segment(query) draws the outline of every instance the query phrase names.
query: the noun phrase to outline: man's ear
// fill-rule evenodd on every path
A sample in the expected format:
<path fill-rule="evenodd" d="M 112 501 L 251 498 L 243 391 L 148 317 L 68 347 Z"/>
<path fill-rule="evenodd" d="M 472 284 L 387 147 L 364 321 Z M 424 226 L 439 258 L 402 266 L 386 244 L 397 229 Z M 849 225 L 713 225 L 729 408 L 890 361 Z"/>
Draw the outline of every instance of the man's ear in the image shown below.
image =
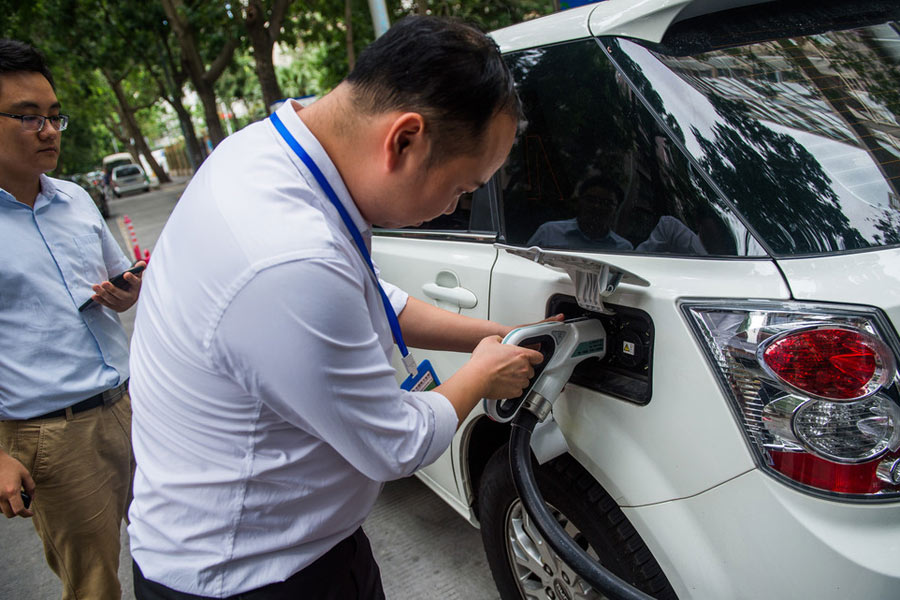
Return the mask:
<path fill-rule="evenodd" d="M 424 163 L 428 155 L 430 143 L 426 135 L 424 118 L 420 113 L 408 112 L 399 115 L 390 126 L 384 142 L 385 169 L 390 172 L 409 166 L 414 166 L 418 163 Z"/>

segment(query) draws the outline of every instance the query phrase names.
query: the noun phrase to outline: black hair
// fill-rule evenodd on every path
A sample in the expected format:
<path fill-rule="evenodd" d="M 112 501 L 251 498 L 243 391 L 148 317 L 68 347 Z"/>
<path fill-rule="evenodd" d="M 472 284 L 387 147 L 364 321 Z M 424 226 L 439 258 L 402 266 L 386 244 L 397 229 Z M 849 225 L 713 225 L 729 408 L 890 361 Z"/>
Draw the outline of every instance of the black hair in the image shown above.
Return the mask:
<path fill-rule="evenodd" d="M 521 117 L 521 105 L 515 90 L 513 77 L 503 60 L 495 42 L 478 29 L 459 20 L 429 16 L 409 16 L 399 21 L 361 53 L 353 70 L 345 81 L 353 86 L 352 96 L 357 108 L 368 114 L 377 114 L 393 110 L 420 112 L 432 129 L 435 151 L 443 156 L 469 150 L 479 143 L 490 120 L 498 113 L 505 112 L 518 121 Z"/>
<path fill-rule="evenodd" d="M 0 39 L 0 74 L 18 72 L 36 72 L 41 74 L 47 79 L 51 86 L 55 89 L 54 81 L 44 56 L 40 51 L 30 45 L 20 41 L 9 39 Z"/>

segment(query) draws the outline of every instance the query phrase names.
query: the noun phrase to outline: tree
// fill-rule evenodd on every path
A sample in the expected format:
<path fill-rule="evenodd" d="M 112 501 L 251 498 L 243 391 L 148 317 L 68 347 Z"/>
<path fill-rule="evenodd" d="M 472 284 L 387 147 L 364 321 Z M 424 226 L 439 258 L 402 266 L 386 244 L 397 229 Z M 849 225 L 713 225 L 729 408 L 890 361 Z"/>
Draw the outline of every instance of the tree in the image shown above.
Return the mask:
<path fill-rule="evenodd" d="M 186 149 L 192 168 L 196 170 L 205 158 L 205 153 L 198 140 L 191 115 L 183 103 L 184 86 L 188 78 L 186 72 L 175 59 L 165 32 L 158 31 L 158 43 L 162 60 L 159 64 L 162 70 L 162 76 L 154 75 L 162 97 L 174 110 L 178 118 L 183 134 Z M 148 63 L 148 68 L 154 71 Z"/>
<path fill-rule="evenodd" d="M 25 7 L 0 7 L 5 19 L 4 31 L 43 50 L 57 79 L 70 81 L 74 84 L 64 90 L 72 93 L 65 101 L 89 99 L 89 103 L 103 100 L 106 114 L 117 112 L 120 117 L 120 123 L 127 128 L 128 134 L 162 182 L 169 180 L 152 156 L 134 113 L 153 103 L 156 98 L 124 82 L 127 78 L 139 75 L 122 40 L 116 35 L 96 36 L 96 31 L 105 31 L 115 27 L 116 12 L 109 2 L 89 3 L 84 0 L 38 0 Z M 98 80 L 95 74 L 100 70 L 109 84 L 112 94 L 77 94 L 78 82 Z M 105 116 L 99 116 L 92 106 L 81 105 L 74 115 L 73 123 L 83 115 L 92 114 L 99 122 L 107 123 Z M 113 90 L 112 81 L 119 87 L 119 91 Z"/>
<path fill-rule="evenodd" d="M 262 90 L 263 101 L 268 113 L 268 107 L 283 97 L 281 91 L 275 71 L 272 55 L 274 46 L 280 35 L 286 12 L 293 0 L 270 0 L 266 3 L 262 0 L 249 0 L 244 12 L 244 24 L 253 52 L 256 73 Z"/>
<path fill-rule="evenodd" d="M 235 51 L 239 45 L 239 39 L 233 30 L 226 11 L 202 4 L 190 11 L 181 0 L 161 0 L 165 12 L 178 40 L 183 64 L 202 104 L 208 131 L 213 145 L 217 145 L 226 137 L 218 113 L 217 101 L 214 85 L 232 59 Z M 204 40 L 210 41 L 219 46 L 219 50 L 209 67 L 205 66 L 203 50 L 209 50 L 211 46 L 202 46 L 198 38 L 198 24 L 207 25 L 209 29 L 215 29 L 215 33 L 203 36 Z"/>

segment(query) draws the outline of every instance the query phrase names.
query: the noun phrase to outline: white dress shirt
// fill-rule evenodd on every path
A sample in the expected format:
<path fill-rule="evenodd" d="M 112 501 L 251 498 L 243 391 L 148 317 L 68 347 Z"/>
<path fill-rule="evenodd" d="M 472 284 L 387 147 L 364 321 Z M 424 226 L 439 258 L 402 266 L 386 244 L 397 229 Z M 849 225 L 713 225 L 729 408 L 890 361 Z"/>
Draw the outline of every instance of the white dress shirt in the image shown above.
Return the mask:
<path fill-rule="evenodd" d="M 249 126 L 225 140 L 199 169 L 166 224 L 144 277 L 131 350 L 134 453 L 137 461 L 129 529 L 132 555 L 147 578 L 184 592 L 222 598 L 285 579 L 305 567 L 359 527 L 369 513 L 384 481 L 403 477 L 434 461 L 449 445 L 458 422 L 447 398 L 435 392 L 409 393 L 399 389 L 390 360 L 394 345 L 377 286 L 337 213 L 304 165 L 278 134 L 269 119 Z M 329 157 L 287 101 L 277 115 L 319 166 L 367 241 L 371 234 Z M 388 283 L 383 286 L 398 314 L 408 296 Z"/>

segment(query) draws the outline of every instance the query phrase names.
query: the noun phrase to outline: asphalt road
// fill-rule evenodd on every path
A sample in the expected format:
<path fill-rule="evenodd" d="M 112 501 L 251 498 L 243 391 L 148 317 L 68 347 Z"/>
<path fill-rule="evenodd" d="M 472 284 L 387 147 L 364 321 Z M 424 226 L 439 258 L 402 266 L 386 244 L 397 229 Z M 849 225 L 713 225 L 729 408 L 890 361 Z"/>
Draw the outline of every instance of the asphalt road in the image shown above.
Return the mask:
<path fill-rule="evenodd" d="M 389 600 L 414 600 L 438 598 L 449 600 L 495 600 L 499 597 L 488 570 L 478 531 L 445 504 L 416 478 L 412 477 L 386 484 L 372 513 L 364 525 L 381 568 L 386 595 Z M 0 600 L 41 600 L 59 598 L 61 588 L 58 580 L 45 564 L 40 542 L 28 521 L 18 518 L 0 523 L 0 551 L 3 567 L 0 571 Z M 186 184 L 183 179 L 147 193 L 113 200 L 110 205 L 112 214 L 108 222 L 113 233 L 125 248 L 118 223 L 123 214 L 130 217 L 140 246 L 151 250 Z M 123 528 L 119 575 L 123 590 L 123 599 L 133 600 L 127 532 Z M 129 336 L 133 328 L 134 308 L 121 315 Z"/>

